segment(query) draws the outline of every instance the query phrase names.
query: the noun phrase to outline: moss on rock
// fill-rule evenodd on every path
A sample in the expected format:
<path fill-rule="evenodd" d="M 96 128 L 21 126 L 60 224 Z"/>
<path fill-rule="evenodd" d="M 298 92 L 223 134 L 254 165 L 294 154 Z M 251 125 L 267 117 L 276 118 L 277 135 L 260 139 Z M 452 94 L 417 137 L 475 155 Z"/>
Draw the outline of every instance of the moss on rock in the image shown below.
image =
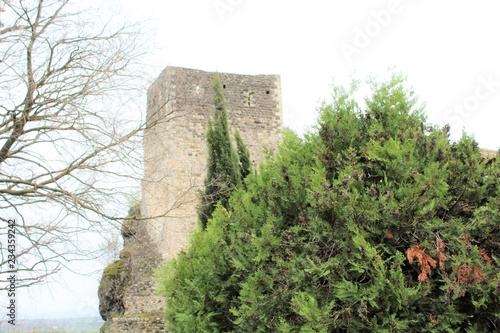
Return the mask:
<path fill-rule="evenodd" d="M 124 310 L 123 297 L 125 288 L 129 281 L 129 271 L 124 260 L 117 260 L 105 268 L 101 280 L 98 291 L 100 301 L 99 310 L 101 317 L 105 320 L 109 320 L 114 314 L 123 314 Z"/>

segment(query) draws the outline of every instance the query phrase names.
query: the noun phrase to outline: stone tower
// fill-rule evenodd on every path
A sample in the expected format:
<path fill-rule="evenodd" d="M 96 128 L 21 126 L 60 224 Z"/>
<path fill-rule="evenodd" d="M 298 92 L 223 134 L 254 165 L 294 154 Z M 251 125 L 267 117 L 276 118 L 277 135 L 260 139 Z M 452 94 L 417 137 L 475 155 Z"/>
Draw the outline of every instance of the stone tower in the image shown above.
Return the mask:
<path fill-rule="evenodd" d="M 212 84 L 215 73 L 175 67 L 167 67 L 154 82 L 148 91 L 147 127 L 144 133 L 144 172 L 141 206 L 132 216 L 138 218 L 123 224 L 124 247 L 120 254 L 120 259 L 105 270 L 99 291 L 101 303 L 100 307 L 101 313 L 108 320 L 109 328 L 101 331 L 115 333 L 147 332 L 152 333 L 163 333 L 167 331 L 163 319 L 165 299 L 155 293 L 156 286 L 152 276 L 159 264 L 176 256 L 188 243 L 190 234 L 197 226 L 198 191 L 203 188 L 208 156 L 205 137 L 208 120 L 214 113 Z M 280 77 L 276 75 L 243 75 L 220 73 L 231 131 L 238 129 L 249 151 L 255 168 L 264 158 L 264 147 L 275 148 L 280 137 L 282 119 Z M 112 315 L 115 308 L 119 310 L 120 316 Z"/>
<path fill-rule="evenodd" d="M 154 217 L 146 222 L 149 236 L 164 261 L 175 256 L 187 244 L 189 233 L 196 227 L 197 219 L 198 190 L 202 188 L 206 173 L 207 153 L 205 134 L 208 120 L 214 113 L 212 84 L 215 73 L 176 67 L 167 67 L 154 82 L 148 91 L 147 127 L 144 138 L 145 175 L 142 184 L 142 200 L 141 211 L 143 217 Z M 276 75 L 243 75 L 220 73 L 231 130 L 238 129 L 249 150 L 255 168 L 264 157 L 263 147 L 275 148 L 282 128 L 282 115 L 280 77 Z"/>

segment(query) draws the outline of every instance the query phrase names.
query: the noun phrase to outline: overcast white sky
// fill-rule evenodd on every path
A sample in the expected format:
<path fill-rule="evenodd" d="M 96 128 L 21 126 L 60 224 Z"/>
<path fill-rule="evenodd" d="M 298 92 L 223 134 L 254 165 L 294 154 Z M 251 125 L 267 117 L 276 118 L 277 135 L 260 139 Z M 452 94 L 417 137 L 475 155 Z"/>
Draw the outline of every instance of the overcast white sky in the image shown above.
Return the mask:
<path fill-rule="evenodd" d="M 429 122 L 440 124 L 451 123 L 454 138 L 458 138 L 463 128 L 474 136 L 482 148 L 498 149 L 500 145 L 500 132 L 498 125 L 500 118 L 500 24 L 497 1 L 460 1 L 386 0 L 346 1 L 312 0 L 307 2 L 290 0 L 112 0 L 130 20 L 147 19 L 147 26 L 156 30 L 155 37 L 150 41 L 156 51 L 148 61 L 153 67 L 152 73 L 156 77 L 164 67 L 171 65 L 205 70 L 246 74 L 281 74 L 284 118 L 285 125 L 299 132 L 314 122 L 316 108 L 321 100 L 328 100 L 332 84 L 347 82 L 353 71 L 359 79 L 365 79 L 368 75 L 387 76 L 387 68 L 392 67 L 406 75 L 422 102 L 426 102 Z M 97 283 L 94 279 L 67 277 L 65 287 L 51 286 L 51 295 L 47 291 L 47 287 L 20 296 L 21 314 L 37 317 L 68 315 L 98 315 Z"/>
<path fill-rule="evenodd" d="M 187 67 L 215 71 L 257 74 L 281 74 L 285 125 L 297 130 L 313 121 L 318 101 L 329 98 L 331 83 L 346 82 L 353 71 L 362 79 L 372 74 L 382 77 L 391 65 L 406 75 L 423 102 L 427 102 L 427 112 L 430 121 L 438 124 L 451 123 L 455 136 L 460 135 L 462 128 L 475 135 L 481 146 L 494 149 L 500 147 L 500 132 L 494 128 L 499 117 L 500 93 L 500 54 L 498 4 L 493 1 L 420 1 L 416 0 L 336 1 L 192 0 L 170 1 L 141 0 L 124 2 L 134 14 L 156 20 L 158 52 L 152 63 L 159 65 L 158 72 L 167 65 Z"/>

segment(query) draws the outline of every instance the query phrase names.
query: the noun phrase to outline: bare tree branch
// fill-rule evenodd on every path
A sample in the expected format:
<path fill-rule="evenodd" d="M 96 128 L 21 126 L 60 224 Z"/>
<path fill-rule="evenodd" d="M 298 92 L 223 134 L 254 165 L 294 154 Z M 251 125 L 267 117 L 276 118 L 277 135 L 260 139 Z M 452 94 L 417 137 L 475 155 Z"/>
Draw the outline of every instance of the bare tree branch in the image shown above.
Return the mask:
<path fill-rule="evenodd" d="M 96 258 L 99 254 L 83 240 L 86 233 L 117 228 L 128 207 L 122 207 L 127 195 L 137 186 L 141 176 L 141 137 L 146 124 L 143 113 L 137 106 L 145 102 L 133 100 L 146 89 L 147 79 L 141 69 L 141 61 L 145 51 L 139 26 L 115 21 L 111 18 L 107 21 L 80 8 L 81 2 L 66 0 L 1 0 L 0 51 L 0 243 L 7 232 L 7 220 L 15 218 L 19 246 L 17 256 L 22 287 L 40 282 L 62 269 L 68 268 L 71 261 Z M 0 262 L 0 282 L 6 266 L 6 256 Z"/>
<path fill-rule="evenodd" d="M 71 262 L 98 258 L 103 253 L 96 246 L 99 242 L 87 240 L 121 229 L 121 223 L 131 219 L 139 221 L 166 216 L 182 218 L 174 212 L 186 204 L 194 205 L 192 198 L 188 199 L 191 188 L 179 190 L 174 201 L 153 216 L 127 217 L 127 199 L 138 188 L 143 176 L 142 136 L 144 130 L 186 115 L 190 110 L 182 105 L 183 94 L 191 95 L 192 91 L 176 91 L 176 96 L 165 86 L 165 97 L 160 105 L 152 106 L 146 118 L 143 98 L 146 86 L 150 83 L 143 71 L 144 38 L 136 25 L 110 20 L 102 22 L 102 16 L 74 6 L 82 6 L 82 2 L 70 0 L 3 0 L 0 34 L 0 244 L 5 238 L 8 220 L 15 218 L 19 245 L 17 255 L 21 286 L 27 287 L 41 282 L 64 269 L 72 269 Z M 0 261 L 0 289 L 4 284 L 7 261 L 4 255 Z M 192 187 L 196 188 L 200 181 L 193 179 Z M 5 254 L 5 246 L 0 246 L 0 254 Z"/>

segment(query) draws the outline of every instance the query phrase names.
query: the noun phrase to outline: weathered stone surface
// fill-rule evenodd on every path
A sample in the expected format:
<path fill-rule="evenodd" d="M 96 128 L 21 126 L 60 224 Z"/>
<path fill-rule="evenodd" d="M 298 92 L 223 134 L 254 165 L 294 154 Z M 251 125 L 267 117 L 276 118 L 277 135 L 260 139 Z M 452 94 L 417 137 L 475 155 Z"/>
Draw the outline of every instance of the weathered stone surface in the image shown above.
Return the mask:
<path fill-rule="evenodd" d="M 147 313 L 140 316 L 126 316 L 113 319 L 110 326 L 110 331 L 114 333 L 167 333 L 164 322 L 163 313 Z"/>
<path fill-rule="evenodd" d="M 114 314 L 123 313 L 124 309 L 123 296 L 124 298 L 125 288 L 128 282 L 128 275 L 125 264 L 122 260 L 117 260 L 107 267 L 104 271 L 99 285 L 98 294 L 100 303 L 99 306 L 99 311 L 103 320 L 109 320 Z"/>
<path fill-rule="evenodd" d="M 122 237 L 125 239 L 133 237 L 137 234 L 137 228 L 138 230 L 139 221 L 136 219 L 140 219 L 140 204 L 138 203 L 130 208 L 128 214 L 129 217 L 134 218 L 132 219 L 123 221 L 122 227 L 121 230 Z"/>

